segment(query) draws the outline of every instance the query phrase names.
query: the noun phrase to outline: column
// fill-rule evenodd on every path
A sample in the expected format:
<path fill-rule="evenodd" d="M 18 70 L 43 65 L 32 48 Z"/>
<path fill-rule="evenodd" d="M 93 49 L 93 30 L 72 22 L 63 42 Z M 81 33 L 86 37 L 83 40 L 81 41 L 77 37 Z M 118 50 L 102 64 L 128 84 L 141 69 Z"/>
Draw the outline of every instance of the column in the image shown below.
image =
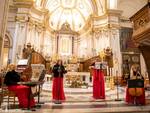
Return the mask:
<path fill-rule="evenodd" d="M 78 56 L 78 52 L 79 48 L 78 50 L 79 46 L 78 42 L 79 44 L 78 40 L 78 36 L 74 36 L 74 53 L 72 53 L 76 56 Z"/>
<path fill-rule="evenodd" d="M 19 30 L 20 32 L 19 27 L 19 23 L 17 21 L 16 24 L 15 30 L 13 43 L 12 54 L 12 63 L 15 63 L 16 61 L 16 55 L 17 49 L 18 35 Z"/>
<path fill-rule="evenodd" d="M 8 12 L 9 8 L 9 0 L 0 0 L 0 9 L 1 7 L 0 16 L 0 65 L 2 65 L 3 58 L 2 60 L 3 53 L 3 50 L 4 40 L 3 40 L 5 36 L 6 31 L 7 19 Z"/>
<path fill-rule="evenodd" d="M 26 42 L 26 33 L 27 35 L 26 29 L 27 25 L 26 27 L 26 23 L 21 23 L 20 21 L 20 29 L 19 27 L 20 31 L 19 33 L 18 31 L 18 41 L 16 45 L 17 45 L 17 53 L 19 56 L 19 58 L 22 58 L 22 51 L 24 47 L 24 45 Z"/>
<path fill-rule="evenodd" d="M 46 35 L 46 31 L 43 29 L 41 34 L 40 41 L 40 52 L 44 53 L 43 52 L 44 46 L 44 39 Z"/>
<path fill-rule="evenodd" d="M 117 9 L 117 0 L 108 0 L 107 3 L 108 3 L 107 6 L 108 4 L 108 9 Z"/>
<path fill-rule="evenodd" d="M 27 43 L 30 43 L 30 27 L 29 23 L 26 23 L 26 36 L 25 45 L 27 45 Z"/>
<path fill-rule="evenodd" d="M 121 75 L 122 73 L 122 68 L 121 70 L 122 66 L 122 57 L 120 49 L 120 40 L 119 33 L 119 29 L 115 29 L 117 30 L 114 30 L 112 35 L 113 35 L 110 42 L 111 42 L 111 46 L 113 54 L 114 68 L 113 72 L 114 71 L 117 70 L 118 71 L 118 75 Z M 115 74 L 115 72 L 112 73 Z"/>

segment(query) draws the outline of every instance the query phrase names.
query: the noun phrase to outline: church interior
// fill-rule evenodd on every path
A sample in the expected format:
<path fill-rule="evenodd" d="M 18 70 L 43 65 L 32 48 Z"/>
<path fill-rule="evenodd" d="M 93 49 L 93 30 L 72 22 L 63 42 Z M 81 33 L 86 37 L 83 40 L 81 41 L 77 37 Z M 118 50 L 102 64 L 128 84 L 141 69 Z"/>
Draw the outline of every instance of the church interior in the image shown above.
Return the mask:
<path fill-rule="evenodd" d="M 26 83 L 37 81 L 37 85 L 30 83 L 30 88 L 31 92 L 36 92 L 35 97 L 34 97 L 38 104 L 38 108 L 33 112 L 38 113 L 54 113 L 58 112 L 65 113 L 76 112 L 83 113 L 130 113 L 135 112 L 146 113 L 150 113 L 150 33 L 150 0 L 0 0 L 0 68 L 0 112 L 15 112 L 22 113 L 30 112 L 30 109 L 24 110 L 19 108 L 18 105 L 19 102 L 15 93 L 6 88 L 4 81 L 7 70 L 10 64 L 14 64 L 16 67 L 16 72 L 18 72 L 22 80 L 23 85 L 27 85 Z M 61 104 L 54 104 L 52 99 L 53 85 L 53 67 L 60 58 L 67 72 L 64 75 L 63 83 L 66 100 Z M 130 85 L 130 79 L 132 75 L 132 67 L 136 65 L 140 76 L 142 76 L 142 86 L 132 83 L 131 89 L 142 87 L 146 104 L 141 106 L 127 104 L 126 99 L 126 91 Z M 101 99 L 95 99 L 92 97 L 94 82 L 93 67 L 102 70 L 104 79 L 105 98 Z M 42 75 L 44 69 L 44 77 Z M 39 78 L 41 75 L 43 78 Z"/>

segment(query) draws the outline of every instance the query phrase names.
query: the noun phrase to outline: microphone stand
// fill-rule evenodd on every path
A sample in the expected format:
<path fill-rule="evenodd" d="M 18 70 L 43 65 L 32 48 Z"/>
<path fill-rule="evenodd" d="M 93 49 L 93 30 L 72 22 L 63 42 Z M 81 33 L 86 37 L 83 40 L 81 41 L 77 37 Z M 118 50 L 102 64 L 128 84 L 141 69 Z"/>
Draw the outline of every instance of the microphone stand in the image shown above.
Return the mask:
<path fill-rule="evenodd" d="M 100 80 L 100 99 L 102 96 L 102 80 Z M 103 75 L 101 75 L 102 73 L 102 68 L 103 64 L 100 64 L 100 69 L 98 74 L 101 73 L 100 76 L 97 77 L 101 78 L 99 77 Z"/>
<path fill-rule="evenodd" d="M 117 99 L 116 97 L 115 101 L 121 101 L 121 99 L 119 97 L 119 86 L 118 75 L 118 71 L 116 71 L 117 83 Z"/>
<path fill-rule="evenodd" d="M 60 97 L 60 82 L 59 80 L 58 87 L 58 104 L 61 104 Z M 61 78 L 61 66 L 59 66 L 58 70 L 59 74 L 59 78 Z"/>

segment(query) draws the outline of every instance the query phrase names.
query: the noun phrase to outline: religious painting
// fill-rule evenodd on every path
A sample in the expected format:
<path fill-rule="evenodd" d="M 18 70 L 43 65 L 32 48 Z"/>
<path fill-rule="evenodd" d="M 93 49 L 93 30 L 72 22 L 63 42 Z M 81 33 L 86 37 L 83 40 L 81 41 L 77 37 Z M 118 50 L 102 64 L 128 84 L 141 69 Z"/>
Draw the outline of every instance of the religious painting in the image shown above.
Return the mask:
<path fill-rule="evenodd" d="M 130 71 L 131 67 L 133 64 L 137 64 L 140 65 L 140 53 L 133 40 L 132 41 L 133 29 L 131 28 L 121 28 L 120 33 L 120 43 L 122 55 L 122 63 L 123 63 L 122 67 L 123 79 L 127 81 L 130 77 Z"/>
<path fill-rule="evenodd" d="M 59 42 L 59 53 L 62 55 L 71 55 L 72 53 L 72 37 L 69 36 L 71 35 L 61 35 L 59 39 L 60 39 Z"/>
<path fill-rule="evenodd" d="M 62 47 L 63 48 L 60 48 L 62 53 L 68 53 L 69 51 L 69 47 L 68 49 L 69 45 L 69 42 L 67 38 L 63 38 L 61 39 Z"/>
<path fill-rule="evenodd" d="M 130 78 L 130 70 L 132 65 L 135 64 L 139 65 L 140 67 L 140 54 L 138 53 L 134 54 L 136 53 L 132 54 L 128 53 L 124 53 L 122 54 L 123 66 L 122 64 L 123 77 L 126 81 L 127 80 Z"/>

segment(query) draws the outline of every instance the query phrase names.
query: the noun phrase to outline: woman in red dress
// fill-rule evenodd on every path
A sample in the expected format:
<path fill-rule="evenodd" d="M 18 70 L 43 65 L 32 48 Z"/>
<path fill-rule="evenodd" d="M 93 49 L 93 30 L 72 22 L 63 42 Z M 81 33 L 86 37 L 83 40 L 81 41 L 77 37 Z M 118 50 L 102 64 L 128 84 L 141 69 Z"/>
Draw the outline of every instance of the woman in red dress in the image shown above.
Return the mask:
<path fill-rule="evenodd" d="M 63 77 L 64 75 L 67 71 L 66 72 L 65 68 L 62 63 L 62 60 L 58 60 L 56 64 L 54 66 L 52 72 L 53 70 L 53 80 L 52 95 L 53 101 L 57 104 L 61 104 L 61 102 L 65 100 L 64 88 L 63 83 Z"/>
<path fill-rule="evenodd" d="M 95 69 L 94 65 L 96 64 L 94 62 L 91 67 L 92 68 L 93 82 L 93 98 L 96 99 L 105 99 L 105 92 L 104 77 L 104 73 L 102 69 Z"/>
<path fill-rule="evenodd" d="M 6 75 L 4 81 L 4 85 L 5 83 L 8 87 L 8 91 L 9 90 L 15 93 L 18 98 L 19 103 L 19 107 L 21 108 L 34 107 L 35 105 L 35 103 L 34 98 L 30 99 L 30 103 L 27 101 L 29 101 L 28 96 L 29 98 L 29 92 L 30 90 L 28 86 L 22 85 L 18 85 L 17 82 L 20 82 L 20 77 L 16 71 L 15 72 L 16 66 L 14 64 L 10 64 L 8 67 L 8 71 Z M 29 104 L 30 106 L 27 105 Z"/>
<path fill-rule="evenodd" d="M 144 105 L 145 105 L 145 92 L 144 88 L 127 88 L 126 91 L 126 102 L 129 104 Z M 140 74 L 139 69 L 139 65 L 134 64 L 133 66 L 132 64 L 131 70 L 130 79 L 144 79 L 142 75 Z"/>

